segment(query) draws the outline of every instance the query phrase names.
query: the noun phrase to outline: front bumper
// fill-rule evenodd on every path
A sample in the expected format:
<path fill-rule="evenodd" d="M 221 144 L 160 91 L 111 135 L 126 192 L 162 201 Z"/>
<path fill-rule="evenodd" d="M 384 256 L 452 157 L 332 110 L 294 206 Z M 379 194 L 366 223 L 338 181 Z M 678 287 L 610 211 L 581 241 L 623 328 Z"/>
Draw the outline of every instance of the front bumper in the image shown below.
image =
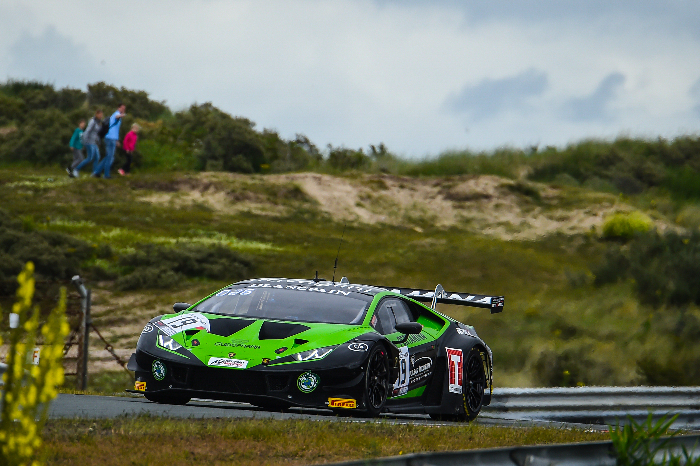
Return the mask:
<path fill-rule="evenodd" d="M 137 349 L 136 353 L 132 354 L 128 367 L 135 372 L 137 385 L 146 393 L 169 393 L 200 398 L 247 402 L 258 405 L 281 405 L 320 408 L 328 408 L 329 398 L 351 399 L 356 401 L 355 406 L 360 409 L 364 407 L 363 393 L 364 375 L 363 367 L 323 369 L 317 367 L 310 371 L 305 368 L 306 364 L 298 364 L 282 366 L 259 366 L 248 369 L 238 369 L 216 368 L 163 359 Z M 304 392 L 298 385 L 299 376 L 309 371 L 319 377 L 319 384 L 310 392 Z M 160 380 L 156 380 L 151 369 L 156 359 L 166 367 L 165 376 Z"/>

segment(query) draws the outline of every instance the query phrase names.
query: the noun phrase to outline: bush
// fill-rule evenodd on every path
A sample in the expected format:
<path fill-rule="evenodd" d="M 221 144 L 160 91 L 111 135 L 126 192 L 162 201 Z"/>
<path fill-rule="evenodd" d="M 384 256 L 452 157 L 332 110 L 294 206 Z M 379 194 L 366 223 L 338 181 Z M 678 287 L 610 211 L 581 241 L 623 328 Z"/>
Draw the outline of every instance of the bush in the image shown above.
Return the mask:
<path fill-rule="evenodd" d="M 653 224 L 650 218 L 646 215 L 638 211 L 627 213 L 617 213 L 607 219 L 603 225 L 603 237 L 609 239 L 629 240 L 639 233 L 644 233 L 650 230 Z"/>
<path fill-rule="evenodd" d="M 693 303 L 700 306 L 700 232 L 694 232 L 689 235 L 680 235 L 672 231 L 661 236 L 654 230 L 636 237 L 626 248 L 611 248 L 606 255 L 605 260 L 594 268 L 595 281 L 597 285 L 614 282 L 628 277 L 633 279 L 635 288 L 640 300 L 655 307 L 664 304 L 674 306 L 683 306 Z"/>
<path fill-rule="evenodd" d="M 66 280 L 79 273 L 82 263 L 94 257 L 96 249 L 90 244 L 61 233 L 48 231 L 25 231 L 21 221 L 12 218 L 6 211 L 0 210 L 0 284 L 0 294 L 12 294 L 15 289 L 15 282 L 13 278 L 19 273 L 26 262 L 32 261 L 37 275 L 44 280 Z"/>
<path fill-rule="evenodd" d="M 205 278 L 235 281 L 239 279 L 248 278 L 252 268 L 251 262 L 230 249 L 220 246 L 211 248 L 198 245 L 183 245 L 171 247 L 152 245 L 144 245 L 138 251 L 120 257 L 119 264 L 128 272 L 117 280 L 116 287 L 122 290 L 130 290 L 148 288 L 171 288 L 179 284 L 187 278 L 201 277 Z"/>
<path fill-rule="evenodd" d="M 343 148 L 335 148 L 330 145 L 328 147 L 329 150 L 328 165 L 334 169 L 343 171 L 352 169 L 357 170 L 369 167 L 370 163 L 370 159 L 364 152 L 362 149 L 358 150 Z"/>

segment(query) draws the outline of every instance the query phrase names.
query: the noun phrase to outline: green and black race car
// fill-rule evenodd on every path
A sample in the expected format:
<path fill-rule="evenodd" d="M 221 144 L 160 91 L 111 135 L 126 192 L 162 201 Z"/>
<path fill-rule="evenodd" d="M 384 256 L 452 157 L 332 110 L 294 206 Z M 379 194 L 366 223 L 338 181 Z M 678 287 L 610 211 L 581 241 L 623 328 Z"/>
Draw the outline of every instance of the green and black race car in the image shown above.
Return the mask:
<path fill-rule="evenodd" d="M 351 284 L 345 277 L 339 282 L 298 279 L 262 278 L 235 283 L 192 305 L 180 302 L 174 305 L 175 313 L 154 318 L 144 328 L 128 364 L 136 377 L 135 391 L 143 393 L 148 400 L 161 403 L 185 404 L 193 397 L 247 402 L 270 410 L 296 406 L 326 409 L 374 417 L 383 412 L 425 414 L 441 419 L 473 420 L 492 397 L 492 352 L 474 329 L 436 311 L 437 302 L 488 308 L 493 313 L 503 311 L 504 297 L 445 292 L 439 284 L 435 291 Z"/>

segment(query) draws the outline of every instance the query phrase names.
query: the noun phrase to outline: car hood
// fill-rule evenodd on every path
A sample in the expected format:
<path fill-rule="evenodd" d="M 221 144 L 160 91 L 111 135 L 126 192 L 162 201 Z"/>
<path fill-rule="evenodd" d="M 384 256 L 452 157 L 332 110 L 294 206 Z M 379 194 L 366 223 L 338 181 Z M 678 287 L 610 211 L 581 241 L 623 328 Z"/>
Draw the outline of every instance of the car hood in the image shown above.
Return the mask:
<path fill-rule="evenodd" d="M 214 367 L 225 367 L 237 369 L 251 368 L 262 364 L 269 365 L 295 361 L 290 357 L 295 354 L 341 344 L 372 331 L 371 327 L 352 325 L 321 323 L 293 322 L 252 318 L 234 317 L 192 312 L 187 312 L 179 314 L 163 316 L 152 321 L 153 326 L 160 331 L 156 333 L 156 346 L 164 351 L 168 350 L 168 338 L 173 340 L 206 365 Z"/>

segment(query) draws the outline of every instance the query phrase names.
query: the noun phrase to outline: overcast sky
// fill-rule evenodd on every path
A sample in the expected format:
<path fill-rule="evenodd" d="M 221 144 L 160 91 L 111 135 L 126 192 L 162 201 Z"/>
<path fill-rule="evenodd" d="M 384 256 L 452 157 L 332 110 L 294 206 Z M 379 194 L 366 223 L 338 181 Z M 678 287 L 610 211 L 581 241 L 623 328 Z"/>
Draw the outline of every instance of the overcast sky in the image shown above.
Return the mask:
<path fill-rule="evenodd" d="M 502 146 L 561 145 L 588 137 L 607 138 L 624 135 L 654 138 L 700 133 L 700 1 L 574 1 L 556 0 L 528 1 L 294 0 L 280 1 L 188 0 L 92 1 L 2 0 L 0 7 L 0 79 L 33 79 L 82 89 L 97 80 L 142 91 L 178 110 L 195 103 L 211 102 L 228 113 L 253 119 L 259 129 L 275 129 L 286 139 L 302 132 L 321 148 L 328 144 L 357 148 L 384 142 L 391 151 L 406 157 L 434 156 L 447 149 L 491 150 Z"/>

